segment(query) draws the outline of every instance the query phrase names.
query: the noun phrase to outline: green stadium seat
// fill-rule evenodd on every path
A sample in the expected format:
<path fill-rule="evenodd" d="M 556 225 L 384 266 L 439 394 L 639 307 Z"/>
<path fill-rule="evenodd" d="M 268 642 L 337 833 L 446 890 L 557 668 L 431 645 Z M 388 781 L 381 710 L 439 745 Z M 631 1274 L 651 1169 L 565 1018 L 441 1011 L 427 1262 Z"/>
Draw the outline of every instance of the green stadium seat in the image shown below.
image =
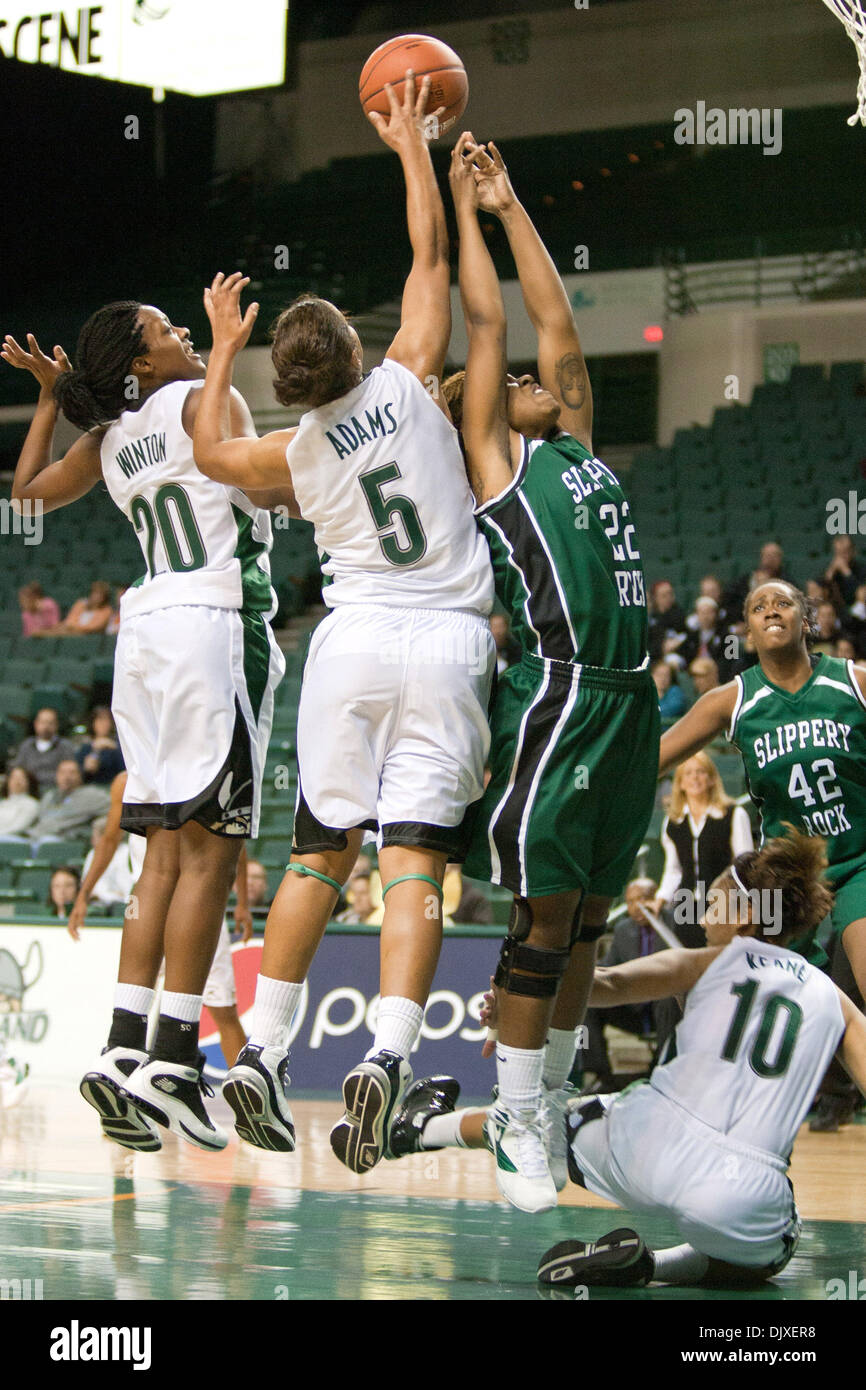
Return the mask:
<path fill-rule="evenodd" d="M 32 860 L 42 865 L 72 864 L 81 865 L 91 846 L 87 840 L 72 840 L 59 843 L 46 842 L 40 845 L 33 851 Z"/>
<path fill-rule="evenodd" d="M 864 363 L 860 361 L 841 361 L 830 364 L 829 382 L 835 393 L 853 396 L 858 387 L 862 385 L 864 376 Z"/>

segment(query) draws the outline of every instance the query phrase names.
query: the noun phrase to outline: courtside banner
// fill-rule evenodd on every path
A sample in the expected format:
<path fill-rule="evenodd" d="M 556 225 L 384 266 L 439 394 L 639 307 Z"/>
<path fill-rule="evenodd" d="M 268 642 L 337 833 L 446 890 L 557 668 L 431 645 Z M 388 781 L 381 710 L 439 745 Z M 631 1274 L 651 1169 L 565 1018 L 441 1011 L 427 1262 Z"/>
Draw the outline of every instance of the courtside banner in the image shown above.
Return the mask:
<path fill-rule="evenodd" d="M 0 923 L 0 1036 L 9 1054 L 30 1064 L 33 1079 L 78 1081 L 100 1053 L 110 1024 L 121 937 L 120 928 L 86 925 L 78 943 L 70 938 L 63 925 L 21 923 Z M 294 1091 L 339 1092 L 343 1077 L 371 1047 L 378 1003 L 379 933 L 345 935 L 328 932 L 316 956 L 293 1029 L 291 1074 Z M 440 1072 L 457 1076 L 467 1096 L 485 1098 L 495 1080 L 495 1064 L 480 1057 L 485 1031 L 478 1022 L 484 992 L 499 953 L 496 938 L 446 936 L 418 1047 L 410 1059 L 416 1077 Z M 256 940 L 233 948 L 238 1010 L 248 1032 L 263 945 Z M 226 1070 L 215 1026 L 207 1008 L 202 1015 L 201 1038 L 211 1072 Z"/>

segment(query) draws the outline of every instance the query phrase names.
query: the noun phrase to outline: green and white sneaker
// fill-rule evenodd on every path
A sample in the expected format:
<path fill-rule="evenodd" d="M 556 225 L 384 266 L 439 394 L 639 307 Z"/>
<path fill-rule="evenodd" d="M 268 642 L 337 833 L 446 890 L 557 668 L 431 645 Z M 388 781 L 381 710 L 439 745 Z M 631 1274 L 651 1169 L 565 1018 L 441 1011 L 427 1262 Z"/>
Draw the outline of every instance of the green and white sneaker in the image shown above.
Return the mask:
<path fill-rule="evenodd" d="M 488 1143 L 495 1157 L 497 1184 L 501 1193 L 511 1205 L 528 1213 L 535 1213 L 555 1207 L 557 1203 L 557 1190 L 549 1167 L 547 1145 L 548 1116 L 543 1106 L 537 1110 L 511 1112 L 499 1102 L 488 1114 L 485 1126 Z"/>
<path fill-rule="evenodd" d="M 545 1132 L 549 1170 L 557 1192 L 563 1191 L 568 1182 L 568 1139 L 566 1123 L 567 1112 L 569 1103 L 577 1094 L 574 1086 L 567 1081 L 561 1088 L 543 1090 L 543 1105 L 548 1121 Z"/>

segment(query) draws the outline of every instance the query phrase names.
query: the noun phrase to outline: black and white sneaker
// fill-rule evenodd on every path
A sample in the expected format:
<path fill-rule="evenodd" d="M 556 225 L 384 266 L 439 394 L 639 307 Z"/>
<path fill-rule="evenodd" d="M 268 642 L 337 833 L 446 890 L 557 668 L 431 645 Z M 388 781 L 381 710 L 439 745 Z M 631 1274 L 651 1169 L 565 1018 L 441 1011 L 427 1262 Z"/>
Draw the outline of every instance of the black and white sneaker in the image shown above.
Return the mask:
<path fill-rule="evenodd" d="M 330 1143 L 335 1156 L 354 1173 L 363 1174 L 372 1169 L 388 1151 L 388 1137 L 391 1119 L 398 1111 L 407 1087 L 412 1083 L 412 1072 L 408 1062 L 397 1054 L 384 1049 L 352 1070 L 343 1082 L 344 1115 L 331 1130 Z"/>
<path fill-rule="evenodd" d="M 460 1093 L 459 1083 L 453 1078 L 446 1076 L 435 1076 L 417 1081 L 406 1093 L 402 1106 L 393 1119 L 389 1132 L 387 1158 L 394 1159 L 422 1151 L 421 1139 L 428 1120 L 434 1116 L 453 1112 Z M 431 1148 L 422 1150 L 427 1152 L 436 1151 Z"/>
<path fill-rule="evenodd" d="M 235 1131 L 241 1139 L 259 1148 L 273 1151 L 292 1152 L 297 1144 L 292 1114 L 284 1095 L 291 1081 L 287 1074 L 289 1056 L 282 1048 L 248 1044 L 241 1051 L 223 1086 L 223 1096 L 235 1115 Z"/>
<path fill-rule="evenodd" d="M 641 1287 L 650 1282 L 654 1274 L 654 1263 L 652 1255 L 639 1235 L 633 1229 L 621 1228 L 608 1233 L 595 1242 L 568 1240 L 554 1245 L 542 1256 L 536 1276 L 541 1284 L 561 1287 L 592 1286 L 625 1287 Z"/>
<path fill-rule="evenodd" d="M 132 1073 L 123 1090 L 122 1095 L 147 1117 L 198 1147 L 208 1150 L 223 1150 L 228 1142 L 228 1134 L 213 1124 L 204 1105 L 203 1095 L 213 1096 L 213 1090 L 203 1078 L 205 1055 L 199 1052 L 197 1066 L 159 1060 L 147 1060 Z"/>
<path fill-rule="evenodd" d="M 139 1112 L 124 1094 L 130 1075 L 149 1058 L 146 1052 L 124 1047 L 105 1047 L 96 1066 L 85 1074 L 79 1088 L 82 1096 L 99 1114 L 103 1133 L 110 1139 L 126 1148 L 142 1152 L 155 1152 L 161 1149 L 162 1142 L 157 1125 Z"/>

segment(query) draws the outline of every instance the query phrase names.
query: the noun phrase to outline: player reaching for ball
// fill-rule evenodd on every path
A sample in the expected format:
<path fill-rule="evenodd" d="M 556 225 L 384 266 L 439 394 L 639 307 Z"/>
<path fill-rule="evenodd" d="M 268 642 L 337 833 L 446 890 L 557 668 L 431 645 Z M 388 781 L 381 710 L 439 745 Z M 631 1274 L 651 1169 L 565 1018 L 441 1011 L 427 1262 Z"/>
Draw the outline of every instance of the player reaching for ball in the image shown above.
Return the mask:
<path fill-rule="evenodd" d="M 466 370 L 445 384 L 445 393 L 462 434 L 479 525 L 490 547 L 498 596 L 507 610 L 522 655 L 501 680 L 492 712 L 491 778 L 476 818 L 465 872 L 511 888 L 516 898 L 496 977 L 501 997 L 497 1054 L 498 1103 L 488 1122 L 500 1191 L 515 1205 L 530 1212 L 552 1206 L 565 1179 L 564 1152 L 548 1156 L 547 1135 L 558 1135 L 575 1048 L 574 1026 L 581 1020 L 610 901 L 626 882 L 653 808 L 659 727 L 658 701 L 648 669 L 646 608 L 641 560 L 627 501 L 615 475 L 591 453 L 591 394 L 571 308 L 561 280 L 528 215 L 517 199 L 496 146 L 485 149 L 464 133 L 452 154 L 451 181 L 460 238 L 460 287 L 469 338 Z M 478 206 L 501 217 L 513 253 L 526 307 L 538 335 L 539 380 L 507 376 L 505 313 L 499 283 L 478 223 Z"/>
<path fill-rule="evenodd" d="M 488 551 L 477 529 L 456 433 L 441 402 L 421 384 L 439 380 L 450 333 L 448 241 L 442 204 L 422 128 L 430 82 L 417 89 L 409 72 L 402 106 L 389 86 L 390 116 L 371 116 L 383 141 L 399 154 L 406 182 L 408 227 L 414 257 L 403 295 L 401 326 L 382 364 L 364 377 L 359 336 L 333 304 L 305 294 L 279 316 L 272 349 L 278 401 L 307 407 L 298 427 L 253 440 L 230 438 L 222 419 L 235 356 L 249 335 L 256 307 L 239 316 L 240 277 L 217 277 L 205 300 L 215 339 L 195 439 L 195 456 L 203 472 L 224 482 L 259 487 L 291 479 L 302 514 L 313 523 L 325 577 L 324 599 L 331 611 L 314 634 L 304 672 L 298 718 L 298 788 L 292 858 L 268 917 L 250 1039 L 224 1087 L 240 1136 L 259 1147 L 291 1151 L 296 1141 L 287 1095 L 286 1038 L 312 961 L 339 893 L 354 866 L 365 830 L 378 828 L 385 911 L 381 934 L 380 1004 L 372 1049 L 343 1082 L 345 1114 L 330 1134 L 333 1151 L 353 1172 L 366 1172 L 387 1152 L 389 1121 L 411 1077 L 408 1057 L 417 1038 L 442 943 L 441 888 L 446 863 L 456 852 L 466 807 L 480 796 L 489 736 L 486 712 L 495 654 L 486 616 L 492 606 L 493 584 Z"/>
<path fill-rule="evenodd" d="M 792 948 L 793 940 L 808 941 L 831 904 L 823 840 L 793 831 L 741 856 L 711 886 L 703 922 L 708 944 L 706 948 L 667 950 L 595 972 L 589 1001 L 593 1009 L 643 1003 L 675 995 L 685 996 L 684 1014 L 666 1054 L 649 1079 L 616 1094 L 571 1101 L 564 1115 L 570 1180 L 634 1212 L 665 1218 L 677 1228 L 685 1244 L 651 1252 L 635 1231 L 622 1227 L 591 1243 L 571 1239 L 553 1246 L 540 1260 L 538 1279 L 551 1286 L 668 1284 L 751 1286 L 775 1276 L 791 1258 L 801 1228 L 787 1171 L 794 1141 L 820 1080 L 836 1049 L 857 1086 L 866 1093 L 866 1019 L 843 992 Z M 448 1078 L 431 1078 L 413 1088 L 391 1131 L 395 1155 L 448 1146 L 483 1147 L 486 1111 L 453 1111 L 456 1083 Z M 769 892 L 779 898 L 772 922 L 760 906 Z"/>
<path fill-rule="evenodd" d="M 785 822 L 794 822 L 808 834 L 826 838 L 829 879 L 834 890 L 832 928 L 840 936 L 861 992 L 866 992 L 866 670 L 850 660 L 809 653 L 813 625 L 809 602 L 803 593 L 787 582 L 773 581 L 754 588 L 743 604 L 746 628 L 759 662 L 725 685 L 705 694 L 661 739 L 660 772 L 692 755 L 724 731 L 742 754 L 749 793 L 760 812 L 763 837 L 779 836 Z"/>
<path fill-rule="evenodd" d="M 193 463 L 191 436 L 206 368 L 184 327 L 175 327 L 163 311 L 134 301 L 118 301 L 98 309 L 80 330 L 75 371 L 59 346 L 49 358 L 28 334 L 29 352 L 7 335 L 1 355 L 12 366 L 31 371 L 41 387 L 37 407 L 14 475 L 12 499 L 51 511 L 74 502 L 101 481 L 139 536 L 147 573 L 123 595 L 111 704 L 128 774 L 120 825 L 148 841 L 136 892 L 137 914 L 125 917 L 113 1016 L 106 1049 L 81 1083 L 82 1096 L 99 1112 L 105 1134 L 129 1148 L 159 1150 L 161 1125 L 205 1149 L 222 1149 L 229 1138 L 210 1118 L 202 1099 L 204 1055 L 197 1046 L 202 1000 L 243 838 L 257 833 L 262 776 L 272 718 L 274 691 L 285 667 L 268 622 L 277 605 L 270 581 L 271 523 L 265 505 L 295 505 L 287 482 L 274 494 L 250 496 L 204 478 Z M 49 461 L 58 407 L 83 433 L 61 459 Z M 147 1016 L 164 957 L 165 983 L 156 1035 L 150 1055 L 146 1051 Z M 230 404 L 235 432 L 255 434 L 248 408 L 237 394 Z"/>

